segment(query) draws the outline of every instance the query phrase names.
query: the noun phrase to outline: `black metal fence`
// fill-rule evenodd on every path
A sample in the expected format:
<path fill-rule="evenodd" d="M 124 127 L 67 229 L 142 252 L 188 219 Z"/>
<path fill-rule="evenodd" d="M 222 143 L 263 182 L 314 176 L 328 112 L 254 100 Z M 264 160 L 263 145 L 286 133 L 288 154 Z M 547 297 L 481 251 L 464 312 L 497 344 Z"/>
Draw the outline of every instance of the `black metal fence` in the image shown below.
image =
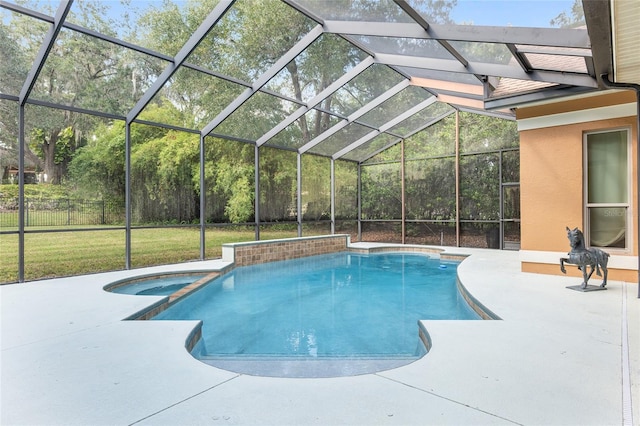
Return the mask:
<path fill-rule="evenodd" d="M 63 226 L 86 225 L 115 225 L 124 223 L 124 206 L 120 203 L 109 202 L 102 200 L 85 200 L 65 198 L 61 199 L 25 198 L 25 226 Z M 0 228 L 7 228 L 18 227 L 19 207 L 18 198 L 14 197 L 8 198 L 0 196 Z"/>

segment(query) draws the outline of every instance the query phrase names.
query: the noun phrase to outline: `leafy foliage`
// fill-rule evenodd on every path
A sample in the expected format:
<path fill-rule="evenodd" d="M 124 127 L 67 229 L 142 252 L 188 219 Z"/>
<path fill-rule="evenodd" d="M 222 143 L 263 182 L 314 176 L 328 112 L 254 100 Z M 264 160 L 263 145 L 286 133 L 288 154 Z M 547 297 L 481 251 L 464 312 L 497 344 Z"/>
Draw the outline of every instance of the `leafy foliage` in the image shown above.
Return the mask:
<path fill-rule="evenodd" d="M 582 25 L 584 25 L 585 21 L 584 12 L 581 0 L 574 0 L 570 11 L 563 11 L 550 21 L 550 25 L 556 27 L 569 28 L 573 28 Z"/>
<path fill-rule="evenodd" d="M 200 194 L 205 191 L 204 221 L 241 223 L 256 219 L 256 151 L 259 156 L 260 221 L 290 221 L 298 216 L 296 152 L 276 149 L 271 145 L 299 148 L 338 122 L 335 113 L 346 117 L 398 83 L 403 77 L 387 66 L 374 64 L 258 149 L 252 144 L 301 105 L 260 91 L 244 102 L 204 140 L 204 188 L 201 188 L 200 140 L 197 134 L 140 123 L 131 124 L 130 191 L 133 223 L 193 223 L 200 219 Z M 188 129 L 203 129 L 318 24 L 281 1 L 248 0 L 235 3 L 187 57 L 190 68 L 181 67 L 138 116 L 147 123 L 164 123 Z M 63 29 L 34 86 L 33 98 L 118 115 L 126 114 L 165 67 L 166 62 L 67 28 Z M 57 183 L 65 182 L 79 195 L 123 202 L 125 198 L 125 124 L 119 120 L 98 119 L 81 113 L 27 105 L 27 155 Z M 455 119 L 451 116 L 405 140 L 406 213 L 412 219 L 448 220 L 455 216 L 455 173 L 452 156 L 455 151 Z M 104 2 L 90 1 L 74 3 L 69 21 L 171 56 L 176 54 L 215 6 L 217 0 L 189 0 L 181 4 L 165 2 L 145 10 L 136 21 L 114 22 Z M 264 88 L 302 102 L 309 101 L 369 55 L 341 37 L 325 33 L 289 62 Z M 395 145 L 367 160 L 362 169 L 362 212 L 366 219 L 397 219 L 401 217 L 400 145 Z M 7 93 L 18 94 L 48 26 L 18 13 L 8 21 L 0 20 L 0 41 L 5 61 L 0 61 L 0 82 Z M 480 154 L 463 160 L 462 197 L 465 217 L 495 218 L 498 160 L 494 154 Z M 461 112 L 461 153 L 469 154 L 517 147 L 517 132 L 513 123 Z M 305 220 L 327 219 L 330 214 L 330 159 L 302 154 L 302 212 Z M 336 160 L 336 217 L 353 220 L 357 213 L 357 164 Z M 447 23 L 455 1 L 425 0 L 413 4 L 433 23 Z M 0 142 L 15 149 L 17 126 L 11 102 L 1 101 Z M 387 10 L 384 2 L 365 0 L 348 3 L 351 14 L 403 19 Z M 517 181 L 517 156 L 504 156 L 503 163 L 510 182 Z M 379 124 L 390 120 L 385 111 L 372 110 L 365 118 Z M 201 72 L 198 67 L 210 69 L 211 73 Z"/>
<path fill-rule="evenodd" d="M 80 195 L 85 197 L 94 194 L 98 194 L 107 200 L 124 200 L 125 186 L 125 136 L 124 123 L 119 120 L 109 125 L 102 123 L 97 126 L 95 130 L 96 137 L 90 140 L 87 145 L 79 149 L 69 167 L 70 179 Z"/>
<path fill-rule="evenodd" d="M 500 155 L 500 150 L 517 149 L 519 139 L 515 122 L 467 113 L 460 113 L 460 215 L 463 220 L 499 220 L 500 162 L 502 157 L 503 182 L 517 183 L 519 179 L 519 151 L 505 151 Z M 405 141 L 405 209 L 408 220 L 452 220 L 456 219 L 455 176 L 455 116 L 449 116 Z M 363 216 L 369 219 L 399 219 L 401 205 L 399 199 L 400 153 L 398 145 L 369 160 L 363 168 Z M 519 217 L 514 204 L 516 200 L 505 200 L 511 216 Z"/>

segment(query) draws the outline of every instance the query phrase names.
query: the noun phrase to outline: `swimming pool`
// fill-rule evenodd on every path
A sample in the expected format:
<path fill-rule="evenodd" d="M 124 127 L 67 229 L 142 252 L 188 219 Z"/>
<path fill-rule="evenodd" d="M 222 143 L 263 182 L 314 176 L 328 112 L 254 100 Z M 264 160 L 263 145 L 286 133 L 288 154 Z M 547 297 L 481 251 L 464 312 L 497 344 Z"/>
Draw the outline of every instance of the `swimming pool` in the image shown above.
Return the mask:
<path fill-rule="evenodd" d="M 425 348 L 418 335 L 418 319 L 448 319 L 475 320 L 480 319 L 456 289 L 456 262 L 445 262 L 420 254 L 405 253 L 363 254 L 340 252 L 329 254 L 241 267 L 211 281 L 202 289 L 181 299 L 153 318 L 157 320 L 203 320 L 202 337 L 192 352 L 194 356 L 204 362 L 235 371 L 265 375 L 340 375 L 347 373 L 377 371 L 412 362 L 426 353 Z M 321 361 L 312 365 L 307 361 Z"/>

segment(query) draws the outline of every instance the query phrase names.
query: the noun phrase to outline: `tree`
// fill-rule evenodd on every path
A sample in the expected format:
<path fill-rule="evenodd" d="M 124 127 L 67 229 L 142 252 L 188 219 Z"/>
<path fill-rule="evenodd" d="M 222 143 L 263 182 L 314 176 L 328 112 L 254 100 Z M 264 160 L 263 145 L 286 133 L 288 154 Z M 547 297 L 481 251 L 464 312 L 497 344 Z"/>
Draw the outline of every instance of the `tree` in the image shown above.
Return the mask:
<path fill-rule="evenodd" d="M 0 7 L 0 94 L 18 96 L 29 70 L 29 63 L 28 56 L 23 48 L 24 40 L 14 37 L 10 25 L 5 24 L 10 22 L 8 13 Z M 16 102 L 0 100 L 0 149 L 2 153 L 0 160 L 0 167 L 2 171 L 0 177 L 5 178 L 8 174 L 9 166 L 17 167 L 18 161 L 18 107 Z M 37 24 L 32 34 L 36 33 Z"/>
<path fill-rule="evenodd" d="M 131 186 L 132 218 L 135 223 L 190 223 L 198 218 L 198 197 L 194 187 L 194 170 L 197 166 L 199 139 L 197 135 L 171 130 L 158 138 L 147 140 L 141 144 L 137 144 L 132 148 L 131 161 Z"/>
<path fill-rule="evenodd" d="M 199 210 L 199 137 L 194 134 L 134 123 L 131 127 L 131 199 L 133 222 L 140 223 L 159 222 L 168 223 L 190 223 L 198 218 Z M 98 196 L 110 201 L 123 203 L 125 195 L 125 133 L 124 122 L 117 121 L 110 124 L 102 124 L 96 130 L 96 137 L 78 151 L 70 166 L 71 179 L 79 194 L 86 196 Z M 177 110 L 168 104 L 161 107 L 155 106 L 148 111 L 149 117 L 158 122 L 164 122 L 166 116 L 181 116 Z"/>
<path fill-rule="evenodd" d="M 330 219 L 330 209 L 331 205 L 330 198 L 330 160 L 326 158 L 312 155 L 307 155 L 302 157 L 302 201 L 303 205 L 304 219 L 313 220 Z"/>
<path fill-rule="evenodd" d="M 235 3 L 186 59 L 188 63 L 228 76 L 227 80 L 194 69 L 181 67 L 140 115 L 142 119 L 201 129 L 247 88 L 237 80 L 252 84 L 317 24 L 283 2 L 249 0 Z M 255 141 L 300 106 L 263 92 L 257 92 L 214 130 L 215 134 L 227 136 L 230 140 L 207 138 L 205 142 L 205 177 L 207 201 L 207 221 L 214 218 L 239 222 L 252 219 L 254 212 L 254 147 L 231 139 Z M 132 195 L 137 217 L 155 221 L 171 216 L 169 204 L 161 206 L 157 200 L 164 191 L 182 188 L 196 201 L 201 190 L 198 162 L 194 149 L 198 144 L 169 133 L 145 136 L 133 129 L 146 126 L 133 125 L 132 129 Z M 326 88 L 368 55 L 342 38 L 328 34 L 320 37 L 303 52 L 288 63 L 282 71 L 266 85 L 267 89 L 304 102 Z M 318 109 L 305 115 L 278 136 L 277 146 L 300 147 L 336 123 L 338 119 L 324 111 L 348 115 L 404 78 L 386 66 L 375 65 L 323 102 Z M 135 34 L 138 44 L 174 56 L 215 5 L 215 0 L 187 2 L 179 6 L 169 2 L 147 10 L 138 22 Z M 290 219 L 295 213 L 296 167 L 295 153 L 272 150 L 267 142 L 260 150 L 261 217 L 266 220 Z M 328 183 L 321 185 L 311 177 L 328 175 L 327 162 L 304 159 L 305 209 L 313 217 L 323 217 L 328 212 Z M 378 14 L 394 20 L 403 14 L 395 5 L 389 9 L 381 2 L 365 0 L 349 3 L 353 13 Z M 425 1 L 417 4 L 429 9 L 434 22 L 447 22 L 449 9 L 455 2 Z M 124 80 L 128 69 L 120 58 L 131 52 L 116 50 L 107 55 L 120 65 L 112 69 Z M 98 153 L 102 150 L 92 143 L 91 149 L 83 150 L 78 166 L 95 163 L 87 160 L 91 152 Z M 125 91 L 129 85 L 113 90 L 122 99 L 127 97 Z M 161 69 L 150 63 L 145 69 L 149 76 Z M 108 180 L 110 175 L 104 171 L 94 174 Z M 169 150 L 168 145 L 179 145 L 179 152 Z M 93 84 L 95 93 L 100 94 L 101 85 Z M 195 203 L 185 207 L 191 212 Z M 179 218 L 195 216 L 190 213 Z"/>
<path fill-rule="evenodd" d="M 585 24 L 584 11 L 582 5 L 582 0 L 574 0 L 570 11 L 563 11 L 550 21 L 550 25 L 554 27 L 569 28 L 574 28 Z"/>
<path fill-rule="evenodd" d="M 236 223 L 251 221 L 254 217 L 254 147 L 246 143 L 230 141 L 214 138 L 207 138 L 205 145 L 205 180 L 207 200 L 207 221 L 230 221 Z"/>
<path fill-rule="evenodd" d="M 273 221 L 290 220 L 295 218 L 296 207 L 297 168 L 296 170 L 297 159 L 294 152 L 277 149 L 269 147 L 262 147 L 260 151 L 260 219 L 266 221 Z"/>
<path fill-rule="evenodd" d="M 55 184 L 61 183 L 67 172 L 67 167 L 72 157 L 76 147 L 80 145 L 77 140 L 73 127 L 70 126 L 59 130 L 56 134 L 55 130 L 48 131 L 43 128 L 33 128 L 29 138 L 30 142 L 29 147 L 31 152 L 35 153 L 43 161 L 39 164 L 45 173 L 45 180 L 50 183 Z"/>
<path fill-rule="evenodd" d="M 460 112 L 460 149 L 462 153 L 466 153 L 498 149 L 518 147 L 519 137 L 515 121 L 491 117 L 472 113 Z"/>
<path fill-rule="evenodd" d="M 433 158 L 426 160 L 415 160 L 407 162 L 405 175 L 406 183 L 406 214 L 408 219 L 429 220 L 453 220 L 456 216 L 455 189 L 455 165 L 453 156 L 446 158 Z"/>
<path fill-rule="evenodd" d="M 499 178 L 500 156 L 493 151 L 518 147 L 519 138 L 515 122 L 476 114 L 460 112 L 460 206 L 462 219 L 481 220 L 495 220 L 499 218 L 499 200 L 500 182 Z M 406 214 L 408 219 L 429 220 L 451 220 L 455 218 L 455 117 L 451 115 L 405 141 Z M 389 211 L 390 206 L 400 206 L 398 194 L 400 190 L 393 182 L 397 179 L 391 171 L 399 168 L 400 160 L 399 144 L 380 153 L 363 167 L 363 215 L 368 218 L 385 219 L 399 219 L 399 212 L 395 210 Z M 518 152 L 512 155 L 505 155 L 503 161 L 503 182 L 518 182 Z"/>
<path fill-rule="evenodd" d="M 450 16 L 451 12 L 457 4 L 457 0 L 422 0 L 414 2 L 416 4 L 412 4 L 415 9 L 421 12 L 422 15 L 427 22 L 433 24 L 452 24 L 454 23 Z"/>
<path fill-rule="evenodd" d="M 189 62 L 249 83 L 254 81 L 292 47 L 316 24 L 283 2 L 246 1 L 236 3 L 211 31 L 188 58 Z M 327 87 L 347 70 L 365 57 L 364 53 L 338 37 L 328 35 L 322 37 L 288 65 L 269 85 L 269 89 L 281 92 L 300 100 L 305 100 Z M 216 204 L 221 200 L 225 200 L 224 214 L 227 220 L 239 222 L 251 219 L 253 215 L 254 192 L 253 147 L 247 146 L 237 150 L 238 142 L 206 142 L 205 180 Z M 194 126 L 202 128 L 245 88 L 192 70 L 180 70 L 163 91 L 164 99 L 169 101 L 186 115 L 193 114 Z M 260 163 L 261 215 L 264 220 L 279 220 L 289 218 L 295 209 L 296 161 L 292 153 L 275 151 L 264 146 L 261 150 Z M 183 10 L 169 4 L 151 11 L 141 20 L 142 28 L 139 35 L 146 38 L 155 37 L 147 44 L 162 52 L 177 51 L 176 40 L 184 39 L 182 31 L 191 33 L 212 8 L 212 2 L 187 2 Z M 276 125 L 297 107 L 273 96 L 257 93 L 213 132 L 233 137 L 254 140 Z M 297 146 L 309 140 L 327 126 L 331 116 L 319 113 L 312 122 L 307 123 L 305 117 L 298 121 Z M 305 174 L 313 175 L 317 166 L 312 162 Z M 331 109 L 330 99 L 322 106 Z M 220 214 L 215 208 L 209 214 Z M 140 116 L 147 118 L 145 110 Z"/>
<path fill-rule="evenodd" d="M 363 219 L 400 219 L 402 214 L 400 170 L 400 163 L 382 163 L 380 164 L 372 165 L 362 169 L 362 213 Z"/>
<path fill-rule="evenodd" d="M 124 114 L 141 94 L 144 88 L 136 83 L 136 78 L 145 81 L 145 75 L 134 76 L 141 67 L 141 56 L 108 42 L 67 29 L 62 29 L 37 78 L 30 96 L 35 99 L 103 112 Z M 41 169 L 50 183 L 61 183 L 66 173 L 66 167 L 78 148 L 84 144 L 85 137 L 96 124 L 96 119 L 88 115 L 48 108 L 28 106 L 26 114 L 25 155 Z M 25 15 L 16 14 L 12 19 L 0 22 L 0 34 L 2 55 L 12 59 L 7 65 L 15 71 L 6 75 L 8 91 L 18 94 L 33 60 L 41 47 L 48 24 L 33 19 Z M 108 18 L 107 4 L 97 1 L 88 1 L 75 4 L 66 20 L 89 27 L 109 36 L 118 36 L 113 28 L 122 28 L 124 24 Z M 56 10 L 50 9 L 48 13 L 53 14 Z"/>
<path fill-rule="evenodd" d="M 96 197 L 124 205 L 125 187 L 125 135 L 124 122 L 116 121 L 112 123 L 100 123 L 94 130 L 95 138 L 91 138 L 86 145 L 78 149 L 76 154 L 69 166 L 70 181 L 79 195 L 88 198 Z"/>

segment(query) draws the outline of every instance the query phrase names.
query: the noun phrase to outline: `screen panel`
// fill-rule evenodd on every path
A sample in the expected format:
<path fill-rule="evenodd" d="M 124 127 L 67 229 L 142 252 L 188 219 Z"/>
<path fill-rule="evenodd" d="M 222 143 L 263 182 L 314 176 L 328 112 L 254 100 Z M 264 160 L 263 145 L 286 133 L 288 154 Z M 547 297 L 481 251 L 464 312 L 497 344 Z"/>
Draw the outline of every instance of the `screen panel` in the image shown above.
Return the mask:
<path fill-rule="evenodd" d="M 166 227 L 146 228 L 134 228 L 131 232 L 131 263 L 132 267 L 140 267 L 176 263 L 200 259 L 200 231 L 198 227 L 178 227 L 164 226 Z"/>
<path fill-rule="evenodd" d="M 125 231 L 121 229 L 111 230 L 64 232 L 30 233 L 25 234 L 25 280 L 29 281 L 49 277 L 61 277 L 125 269 Z"/>
<path fill-rule="evenodd" d="M 251 144 L 211 137 L 205 137 L 205 223 L 240 223 L 253 222 L 255 218 L 255 159 L 255 147 Z"/>
<path fill-rule="evenodd" d="M 402 243 L 402 225 L 400 221 L 389 221 L 385 222 L 362 222 L 362 241 L 373 242 Z"/>
<path fill-rule="evenodd" d="M 18 233 L 13 234 L 0 234 L 0 245 L 2 248 L 2 256 L 0 256 L 0 284 L 18 282 L 19 266 L 19 259 L 18 254 L 19 250 Z M 5 213 L 0 213 L 1 218 Z"/>
<path fill-rule="evenodd" d="M 260 222 L 297 221 L 297 153 L 266 147 L 260 147 Z"/>
<path fill-rule="evenodd" d="M 131 127 L 131 174 L 130 178 L 131 190 L 131 216 L 133 225 L 162 225 L 191 224 L 199 222 L 199 154 L 199 135 L 134 123 Z"/>
<path fill-rule="evenodd" d="M 493 153 L 491 154 L 480 154 L 463 156 L 460 160 L 460 218 L 468 220 L 498 220 L 500 217 L 500 203 L 499 158 L 498 154 Z"/>
<path fill-rule="evenodd" d="M 405 166 L 406 216 L 408 220 L 455 220 L 456 214 L 455 158 L 433 158 L 419 161 L 408 161 Z"/>
<path fill-rule="evenodd" d="M 331 219 L 331 168 L 330 159 L 311 155 L 302 155 L 302 201 L 303 221 L 310 221 L 327 220 Z"/>
<path fill-rule="evenodd" d="M 387 163 L 383 164 L 362 166 L 362 215 L 363 219 L 382 219 L 386 220 L 395 219 L 400 219 L 402 214 L 401 186 L 400 177 L 400 163 Z"/>
<path fill-rule="evenodd" d="M 456 246 L 456 229 L 455 222 L 451 221 L 447 222 L 443 221 L 407 221 L 405 231 L 405 243 L 410 244 L 418 244 L 444 246 Z"/>

